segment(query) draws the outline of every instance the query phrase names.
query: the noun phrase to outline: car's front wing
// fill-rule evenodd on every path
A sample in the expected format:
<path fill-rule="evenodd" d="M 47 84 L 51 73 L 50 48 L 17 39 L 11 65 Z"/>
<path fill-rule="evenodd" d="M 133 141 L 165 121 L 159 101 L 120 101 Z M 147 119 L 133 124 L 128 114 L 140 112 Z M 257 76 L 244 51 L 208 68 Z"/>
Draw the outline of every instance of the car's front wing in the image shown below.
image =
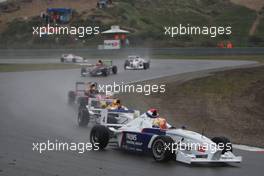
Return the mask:
<path fill-rule="evenodd" d="M 176 159 L 177 161 L 189 164 L 196 163 L 238 163 L 242 162 L 242 157 L 240 156 L 236 156 L 231 152 L 227 152 L 224 154 L 220 154 L 220 155 L 216 153 L 212 155 L 205 155 L 205 157 L 197 157 L 196 155 L 182 152 L 180 151 L 179 150 L 176 154 Z"/>

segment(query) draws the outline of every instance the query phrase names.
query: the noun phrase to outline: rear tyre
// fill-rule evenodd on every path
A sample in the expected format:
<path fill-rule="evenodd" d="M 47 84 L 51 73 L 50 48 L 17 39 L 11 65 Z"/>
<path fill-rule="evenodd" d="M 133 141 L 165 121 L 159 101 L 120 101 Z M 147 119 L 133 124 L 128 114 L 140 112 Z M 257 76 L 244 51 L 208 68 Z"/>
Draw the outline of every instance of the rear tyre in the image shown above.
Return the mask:
<path fill-rule="evenodd" d="M 108 128 L 102 125 L 95 125 L 92 129 L 90 135 L 90 141 L 93 145 L 93 146 L 97 145 L 98 146 L 100 150 L 104 149 L 108 144 L 110 138 L 110 134 Z"/>
<path fill-rule="evenodd" d="M 143 63 L 143 68 L 144 70 L 148 69 L 148 63 Z"/>
<path fill-rule="evenodd" d="M 64 63 L 64 58 L 62 58 L 60 59 L 61 63 Z"/>
<path fill-rule="evenodd" d="M 108 73 L 107 69 L 103 69 L 102 71 L 102 75 L 105 77 L 109 76 L 108 75 Z"/>
<path fill-rule="evenodd" d="M 150 67 L 150 63 L 148 61 L 147 65 L 147 69 L 151 68 Z"/>
<path fill-rule="evenodd" d="M 124 70 L 127 70 L 127 66 L 129 66 L 129 61 L 127 59 L 124 64 Z"/>
<path fill-rule="evenodd" d="M 73 58 L 72 61 L 74 63 L 76 63 L 76 58 Z"/>
<path fill-rule="evenodd" d="M 159 162 L 163 162 L 171 160 L 175 154 L 171 151 L 171 146 L 174 142 L 172 138 L 168 136 L 158 136 L 154 141 L 152 144 L 151 148 L 152 152 L 152 155 L 155 160 Z M 170 147 L 167 147 L 168 146 Z"/>
<path fill-rule="evenodd" d="M 80 127 L 84 127 L 88 125 L 90 118 L 90 116 L 88 110 L 85 108 L 79 108 L 78 117 L 78 124 Z"/>
<path fill-rule="evenodd" d="M 222 147 L 223 148 L 222 153 L 223 154 L 226 152 L 231 151 L 232 153 L 232 146 L 231 142 L 228 138 L 224 137 L 215 137 L 211 139 L 212 141 L 218 145 L 218 147 Z"/>
<path fill-rule="evenodd" d="M 73 104 L 75 102 L 76 96 L 74 91 L 69 91 L 68 96 L 68 102 L 69 104 Z"/>
<path fill-rule="evenodd" d="M 118 71 L 117 66 L 113 66 L 112 69 L 113 74 L 117 74 Z"/>

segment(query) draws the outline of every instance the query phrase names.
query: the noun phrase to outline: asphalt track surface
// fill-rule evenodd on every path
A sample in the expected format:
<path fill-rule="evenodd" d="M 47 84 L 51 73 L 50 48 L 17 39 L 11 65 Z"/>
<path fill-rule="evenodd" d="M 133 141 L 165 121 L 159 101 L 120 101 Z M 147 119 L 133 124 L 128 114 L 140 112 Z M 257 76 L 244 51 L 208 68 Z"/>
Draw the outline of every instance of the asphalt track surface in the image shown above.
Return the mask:
<path fill-rule="evenodd" d="M 244 156 L 242 164 L 222 165 L 193 165 L 191 166 L 173 161 L 166 163 L 158 163 L 153 160 L 151 156 L 147 156 L 128 153 L 116 150 L 114 147 L 110 146 L 104 151 L 98 152 L 94 151 L 90 151 L 80 154 L 76 151 L 47 151 L 41 154 L 36 151 L 32 151 L 32 143 L 52 141 L 58 140 L 60 142 L 89 142 L 89 134 L 92 124 L 89 124 L 87 128 L 79 128 L 77 125 L 77 113 L 75 109 L 67 105 L 67 92 L 74 87 L 74 83 L 79 80 L 96 81 L 100 83 L 127 82 L 189 72 L 248 64 L 253 62 L 221 61 L 211 61 L 153 60 L 150 70 L 134 71 L 124 71 L 122 68 L 117 75 L 111 75 L 107 78 L 97 77 L 80 78 L 78 69 L 70 70 L 18 72 L 16 73 L 0 73 L 0 110 L 1 114 L 0 123 L 0 175 L 25 175 L 29 176 L 44 175 L 58 175 L 62 176 L 67 175 L 82 175 L 97 176 L 104 175 L 115 176 L 136 175 L 143 176 L 150 175 L 154 176 L 159 175 L 179 175 L 183 176 L 195 175 L 212 176 L 225 175 L 229 176 L 242 175 L 261 175 L 264 159 L 264 153 L 248 152 L 239 150 L 235 150 L 235 154 Z M 123 61 L 115 61 L 121 69 Z"/>

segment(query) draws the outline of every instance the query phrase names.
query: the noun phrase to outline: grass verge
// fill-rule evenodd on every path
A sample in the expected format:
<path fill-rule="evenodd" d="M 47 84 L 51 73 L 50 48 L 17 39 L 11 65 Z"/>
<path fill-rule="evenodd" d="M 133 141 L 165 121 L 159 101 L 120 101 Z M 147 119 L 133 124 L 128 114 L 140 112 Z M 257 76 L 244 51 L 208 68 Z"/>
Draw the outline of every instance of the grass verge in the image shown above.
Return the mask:
<path fill-rule="evenodd" d="M 183 75 L 180 80 L 178 76 L 172 76 L 165 78 L 148 81 L 148 84 L 166 84 L 166 92 L 163 94 L 153 94 L 149 96 L 143 96 L 140 94 L 119 94 L 121 100 L 130 106 L 139 109 L 144 112 L 148 108 L 156 107 L 160 110 L 160 114 L 168 119 L 173 124 L 177 127 L 184 125 L 190 129 L 201 133 L 202 132 L 207 136 L 211 137 L 218 136 L 225 136 L 231 139 L 234 143 L 251 145 L 264 147 L 264 139 L 262 138 L 264 131 L 264 65 L 256 67 L 235 69 L 217 72 L 201 77 L 200 73 L 193 73 L 188 77 Z"/>
<path fill-rule="evenodd" d="M 46 64 L 0 64 L 0 72 L 13 72 L 30 71 L 47 70 L 65 69 L 69 69 L 80 68 L 80 65 L 72 64 L 68 64 L 52 63 L 48 63 Z"/>

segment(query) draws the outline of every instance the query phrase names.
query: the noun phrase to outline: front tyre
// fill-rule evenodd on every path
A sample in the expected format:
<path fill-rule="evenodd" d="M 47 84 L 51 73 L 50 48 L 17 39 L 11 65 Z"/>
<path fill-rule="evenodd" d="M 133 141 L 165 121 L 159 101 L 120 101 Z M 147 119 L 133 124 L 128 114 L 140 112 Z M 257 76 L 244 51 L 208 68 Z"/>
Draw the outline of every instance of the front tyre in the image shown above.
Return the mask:
<path fill-rule="evenodd" d="M 216 142 L 216 144 L 220 149 L 220 146 L 222 150 L 223 148 L 222 153 L 223 154 L 226 152 L 231 151 L 232 153 L 232 146 L 231 142 L 228 138 L 224 137 L 215 137 L 211 139 L 215 144 Z"/>
<path fill-rule="evenodd" d="M 88 110 L 85 108 L 79 108 L 78 117 L 78 124 L 80 127 L 84 127 L 88 125 L 90 118 L 90 116 Z"/>
<path fill-rule="evenodd" d="M 108 128 L 102 125 L 95 125 L 92 129 L 90 135 L 90 141 L 93 145 L 93 146 L 97 145 L 98 146 L 100 150 L 104 149 L 108 144 L 110 138 L 110 134 Z"/>
<path fill-rule="evenodd" d="M 144 70 L 148 69 L 148 63 L 143 63 L 143 68 Z"/>
<path fill-rule="evenodd" d="M 174 142 L 172 138 L 168 136 L 158 136 L 154 141 L 152 144 L 151 148 L 153 157 L 156 161 L 161 162 L 169 161 L 169 160 L 173 158 L 173 155 L 176 155 L 171 151 L 171 147 Z"/>
<path fill-rule="evenodd" d="M 117 66 L 113 66 L 112 69 L 113 74 L 117 74 L 118 71 Z"/>

